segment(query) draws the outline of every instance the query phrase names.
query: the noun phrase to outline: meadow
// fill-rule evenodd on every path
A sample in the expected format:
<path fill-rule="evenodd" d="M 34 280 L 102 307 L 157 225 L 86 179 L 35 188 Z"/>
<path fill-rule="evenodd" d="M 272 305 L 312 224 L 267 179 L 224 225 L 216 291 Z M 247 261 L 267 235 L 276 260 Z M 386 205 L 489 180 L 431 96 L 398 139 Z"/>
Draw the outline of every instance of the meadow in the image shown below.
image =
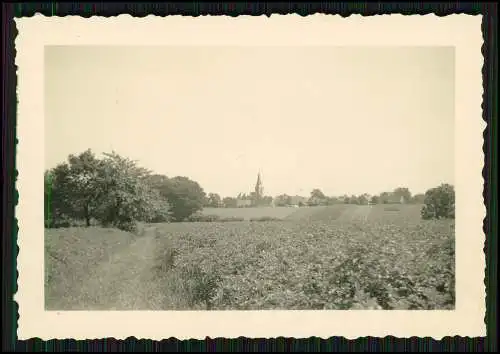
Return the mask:
<path fill-rule="evenodd" d="M 90 228 L 46 230 L 46 305 L 49 310 L 105 309 L 128 310 L 203 310 L 320 309 L 344 310 L 351 309 L 453 309 L 455 305 L 454 220 L 420 220 L 420 205 L 377 205 L 373 206 L 335 205 L 326 207 L 237 209 L 219 209 L 222 217 L 243 216 L 246 220 L 233 222 L 198 222 L 144 225 L 137 235 L 109 229 Z M 280 217 L 278 221 L 248 221 L 261 216 Z M 214 210 L 204 212 L 213 215 Z"/>

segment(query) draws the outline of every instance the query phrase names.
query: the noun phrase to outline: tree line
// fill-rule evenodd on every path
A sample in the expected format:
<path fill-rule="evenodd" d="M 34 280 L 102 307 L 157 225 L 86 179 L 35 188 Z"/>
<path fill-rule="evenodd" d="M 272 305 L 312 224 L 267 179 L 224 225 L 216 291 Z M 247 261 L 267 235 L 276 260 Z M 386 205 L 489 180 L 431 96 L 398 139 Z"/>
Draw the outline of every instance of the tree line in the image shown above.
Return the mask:
<path fill-rule="evenodd" d="M 354 204 L 358 205 L 377 204 L 392 204 L 396 203 L 419 204 L 424 204 L 425 198 L 425 194 L 417 194 L 413 195 L 408 188 L 403 187 L 399 187 L 390 192 L 384 192 L 377 195 L 371 195 L 367 193 L 359 195 L 327 196 L 319 189 L 312 189 L 309 197 L 295 196 L 284 194 L 279 195 L 274 198 L 270 196 L 265 196 L 261 198 L 260 206 L 288 206 L 292 205 L 305 206 L 325 206 L 339 204 Z M 253 200 L 253 193 L 248 195 L 243 193 L 238 194 L 238 196 L 221 198 L 217 193 L 210 193 L 206 203 L 204 207 L 221 207 L 230 208 L 237 207 L 237 200 Z M 247 206 L 254 206 L 253 203 Z"/>
<path fill-rule="evenodd" d="M 177 222 L 185 220 L 205 207 L 237 207 L 239 200 L 256 200 L 254 193 L 222 198 L 216 193 L 206 193 L 199 183 L 184 176 L 169 177 L 155 173 L 139 166 L 137 162 L 113 152 L 103 154 L 103 158 L 99 158 L 89 149 L 81 153 L 69 155 L 66 161 L 44 172 L 45 226 L 50 227 L 68 226 L 77 222 L 87 226 L 96 224 L 130 231 L 135 229 L 138 222 Z M 259 196 L 258 204 L 250 203 L 245 205 L 260 206 L 272 205 L 283 206 L 294 204 L 301 206 L 331 205 L 340 203 L 355 204 L 366 204 L 413 203 L 424 204 L 421 215 L 424 219 L 448 217 L 454 217 L 455 200 L 453 186 L 444 184 L 421 194 L 412 196 L 408 188 L 400 187 L 391 192 L 385 192 L 375 196 L 366 194 L 355 196 L 328 197 L 319 189 L 314 189 L 308 198 L 297 196 L 280 195 L 275 198 L 268 196 Z"/>
<path fill-rule="evenodd" d="M 202 209 L 205 197 L 205 193 L 199 183 L 183 176 L 177 176 L 172 178 L 154 173 L 139 166 L 135 161 L 121 156 L 115 152 L 105 153 L 103 158 L 99 158 L 89 149 L 78 155 L 69 155 L 68 160 L 45 172 L 45 227 L 54 227 L 63 226 L 75 221 L 81 221 L 86 227 L 96 223 L 106 227 L 115 227 L 126 230 L 134 230 L 138 221 L 151 222 L 180 221 Z"/>

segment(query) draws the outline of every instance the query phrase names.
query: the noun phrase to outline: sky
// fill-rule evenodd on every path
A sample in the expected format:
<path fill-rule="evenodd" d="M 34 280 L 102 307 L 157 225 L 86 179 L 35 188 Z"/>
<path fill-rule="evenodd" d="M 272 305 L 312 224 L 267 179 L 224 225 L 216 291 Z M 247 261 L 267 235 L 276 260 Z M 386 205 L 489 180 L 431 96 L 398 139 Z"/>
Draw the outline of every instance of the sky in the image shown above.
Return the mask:
<path fill-rule="evenodd" d="M 414 195 L 443 183 L 454 183 L 454 48 L 447 47 L 181 47 L 49 46 L 45 50 L 45 168 L 51 168 L 66 160 L 69 154 L 77 154 L 89 148 L 97 154 L 114 151 L 137 161 L 139 165 L 169 177 L 186 176 L 198 182 L 207 193 L 219 193 L 222 197 L 252 192 L 260 170 L 265 194 L 275 196 L 283 193 L 308 196 L 313 188 L 318 188 L 328 195 L 375 194 L 407 186 Z"/>

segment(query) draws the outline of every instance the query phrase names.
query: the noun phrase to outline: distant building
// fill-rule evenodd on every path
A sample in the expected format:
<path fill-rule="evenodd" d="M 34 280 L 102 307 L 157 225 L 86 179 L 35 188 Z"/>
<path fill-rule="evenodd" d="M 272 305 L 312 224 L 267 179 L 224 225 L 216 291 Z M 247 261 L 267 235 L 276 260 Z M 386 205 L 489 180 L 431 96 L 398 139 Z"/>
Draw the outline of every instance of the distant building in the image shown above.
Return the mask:
<path fill-rule="evenodd" d="M 236 199 L 236 206 L 240 208 L 243 207 L 265 207 L 274 206 L 274 201 L 272 197 L 264 195 L 264 190 L 261 172 L 259 171 L 257 175 L 257 180 L 252 192 L 249 194 L 244 193 L 240 193 Z"/>
<path fill-rule="evenodd" d="M 388 201 L 390 205 L 391 204 L 405 204 L 406 202 L 406 198 L 403 196 L 401 196 L 395 195 L 394 194 L 390 196 Z"/>
<path fill-rule="evenodd" d="M 258 201 L 259 200 L 264 196 L 264 192 L 263 185 L 260 172 L 259 172 L 257 177 L 257 181 L 255 187 L 255 197 Z"/>
<path fill-rule="evenodd" d="M 290 204 L 294 206 L 297 206 L 302 204 L 304 205 L 308 202 L 308 198 L 300 196 L 294 196 L 290 197 Z"/>
<path fill-rule="evenodd" d="M 252 206 L 252 200 L 246 199 L 237 199 L 236 202 L 236 206 L 239 208 L 244 207 L 248 207 Z"/>

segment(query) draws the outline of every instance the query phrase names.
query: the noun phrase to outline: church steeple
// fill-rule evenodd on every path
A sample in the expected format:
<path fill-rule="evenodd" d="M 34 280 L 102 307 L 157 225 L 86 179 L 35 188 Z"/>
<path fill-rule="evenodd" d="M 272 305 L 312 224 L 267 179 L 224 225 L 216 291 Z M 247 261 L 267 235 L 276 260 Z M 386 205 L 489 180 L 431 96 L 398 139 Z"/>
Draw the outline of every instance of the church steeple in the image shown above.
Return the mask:
<path fill-rule="evenodd" d="M 257 181 L 255 187 L 255 194 L 257 204 L 262 198 L 263 196 L 263 187 L 260 170 L 257 177 Z"/>

